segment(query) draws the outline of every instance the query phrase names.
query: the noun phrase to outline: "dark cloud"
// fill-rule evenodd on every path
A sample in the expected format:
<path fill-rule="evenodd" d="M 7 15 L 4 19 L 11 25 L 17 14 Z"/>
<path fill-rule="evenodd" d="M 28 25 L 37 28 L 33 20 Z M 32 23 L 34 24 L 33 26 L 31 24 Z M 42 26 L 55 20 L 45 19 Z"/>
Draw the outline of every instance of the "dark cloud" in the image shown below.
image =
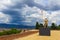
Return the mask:
<path fill-rule="evenodd" d="M 19 23 L 19 21 L 23 21 L 24 20 L 22 16 L 23 15 L 19 15 L 22 13 L 12 10 L 9 9 L 9 10 L 2 11 L 2 12 L 11 16 L 12 18 L 12 23 Z"/>
<path fill-rule="evenodd" d="M 47 6 L 47 3 L 44 7 L 42 4 L 37 4 L 39 3 L 34 2 L 34 0 L 26 0 L 25 3 L 26 4 L 31 7 L 35 7 L 34 6 L 47 11 L 50 10 L 48 11 L 53 11 L 60 10 L 60 5 L 59 5 L 55 3 L 55 5 L 52 1 L 50 6 L 49 2 Z M 44 2 L 43 4 L 45 4 Z"/>
<path fill-rule="evenodd" d="M 15 5 L 14 6 L 10 6 L 10 8 L 14 9 L 18 8 L 16 9 L 20 9 L 24 7 L 26 6 L 24 5 L 28 5 L 30 7 L 34 7 L 34 6 L 40 9 L 42 9 L 47 11 L 50 10 L 48 11 L 53 11 L 60 10 L 60 5 L 56 4 L 55 4 L 51 2 L 51 4 L 49 4 L 49 3 L 44 6 L 42 5 L 46 3 L 40 4 L 39 4 L 35 2 L 33 1 L 35 0 L 23 0 L 20 2 L 15 2 Z"/>
<path fill-rule="evenodd" d="M 53 11 L 60 10 L 60 6 L 58 5 L 54 5 L 50 7 L 47 6 L 49 5 L 45 6 L 44 6 L 35 2 L 33 1 L 35 0 L 24 0 L 20 3 L 21 2 L 16 2 L 15 5 L 7 7 L 9 8 L 2 11 L 3 13 L 11 15 L 12 19 L 13 18 L 11 23 L 15 23 L 24 24 L 32 24 L 30 23 L 21 22 L 25 20 L 25 18 L 21 17 L 24 15 L 21 15 L 23 11 L 21 10 L 22 9 L 27 5 L 32 8 L 33 7 L 35 6 L 36 7 L 40 9 L 42 9 L 47 11 L 50 10 L 48 11 Z M 20 9 L 19 11 L 19 12 L 13 9 Z M 34 22 L 32 21 L 36 22 L 36 21 L 35 17 L 34 20 L 31 21 Z M 27 14 L 30 15 L 32 13 Z M 30 11 L 29 10 L 29 12 L 30 12 Z M 41 19 L 41 21 L 42 21 L 42 20 Z"/>

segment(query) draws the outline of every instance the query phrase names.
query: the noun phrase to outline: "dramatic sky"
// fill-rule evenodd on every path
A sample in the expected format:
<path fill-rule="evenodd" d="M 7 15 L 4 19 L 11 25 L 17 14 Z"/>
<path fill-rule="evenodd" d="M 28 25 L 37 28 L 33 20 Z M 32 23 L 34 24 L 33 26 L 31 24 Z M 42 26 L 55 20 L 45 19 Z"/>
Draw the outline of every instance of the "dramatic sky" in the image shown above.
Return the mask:
<path fill-rule="evenodd" d="M 35 25 L 35 24 L 38 20 L 39 23 L 43 23 L 43 18 L 47 17 L 48 21 L 49 19 L 49 24 L 51 24 L 53 22 L 57 24 L 60 24 L 60 0 L 0 0 L 0 23 L 14 24 L 19 24 L 28 25 L 32 26 L 30 25 Z M 44 16 L 42 17 L 41 9 L 42 11 L 43 9 L 43 12 Z"/>

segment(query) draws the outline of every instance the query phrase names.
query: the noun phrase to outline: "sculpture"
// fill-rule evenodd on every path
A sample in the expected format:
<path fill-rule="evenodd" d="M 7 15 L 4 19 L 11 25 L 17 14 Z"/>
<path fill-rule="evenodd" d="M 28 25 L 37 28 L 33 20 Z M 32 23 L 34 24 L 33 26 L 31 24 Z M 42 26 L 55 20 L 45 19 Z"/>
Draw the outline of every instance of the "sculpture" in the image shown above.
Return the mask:
<path fill-rule="evenodd" d="M 48 24 L 48 21 L 47 16 L 45 19 L 44 13 L 46 15 L 43 11 L 42 9 L 41 11 L 42 15 L 43 25 L 44 23 L 44 28 L 47 28 Z"/>
<path fill-rule="evenodd" d="M 39 35 L 44 36 L 50 36 L 50 28 L 48 28 L 48 20 L 45 13 L 44 12 L 43 14 L 43 10 L 41 11 L 42 15 L 43 25 L 43 27 L 40 27 L 39 31 Z M 44 15 L 45 14 L 45 17 Z"/>
<path fill-rule="evenodd" d="M 49 19 L 45 18 L 44 23 L 44 28 L 47 28 L 48 24 L 48 20 Z"/>

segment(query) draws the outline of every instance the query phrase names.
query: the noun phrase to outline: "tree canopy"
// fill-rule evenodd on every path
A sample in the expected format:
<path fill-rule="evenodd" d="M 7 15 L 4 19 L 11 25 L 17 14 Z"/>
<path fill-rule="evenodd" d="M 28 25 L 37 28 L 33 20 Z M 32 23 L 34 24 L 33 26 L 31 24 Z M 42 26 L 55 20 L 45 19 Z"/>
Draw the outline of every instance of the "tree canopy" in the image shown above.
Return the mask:
<path fill-rule="evenodd" d="M 60 25 L 57 26 L 55 23 L 52 23 L 51 26 L 49 26 L 47 27 L 53 30 L 60 30 Z M 36 22 L 36 29 L 40 29 L 38 28 L 43 27 L 43 24 L 38 22 Z"/>

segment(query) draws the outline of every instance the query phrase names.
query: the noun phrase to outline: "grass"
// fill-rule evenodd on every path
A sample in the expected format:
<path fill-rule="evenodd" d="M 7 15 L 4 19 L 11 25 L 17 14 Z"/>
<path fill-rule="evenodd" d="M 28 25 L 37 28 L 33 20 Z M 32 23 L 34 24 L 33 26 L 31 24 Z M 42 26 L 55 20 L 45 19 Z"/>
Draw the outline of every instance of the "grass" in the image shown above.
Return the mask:
<path fill-rule="evenodd" d="M 10 30 L 2 30 L 4 31 L 0 32 L 0 36 L 4 35 L 8 35 L 20 33 L 21 31 L 22 30 L 12 29 Z"/>

